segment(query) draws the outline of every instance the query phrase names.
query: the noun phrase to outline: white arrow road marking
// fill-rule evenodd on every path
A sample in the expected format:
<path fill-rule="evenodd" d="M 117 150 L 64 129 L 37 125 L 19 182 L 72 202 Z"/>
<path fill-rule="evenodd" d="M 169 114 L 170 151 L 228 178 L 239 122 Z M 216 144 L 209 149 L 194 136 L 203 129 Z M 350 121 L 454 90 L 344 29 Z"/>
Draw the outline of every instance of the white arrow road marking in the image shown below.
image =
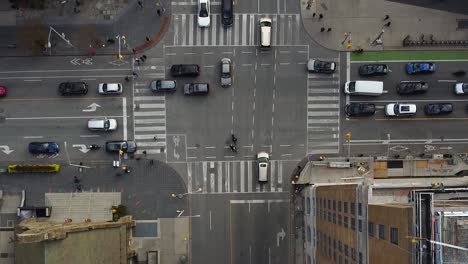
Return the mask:
<path fill-rule="evenodd" d="M 279 247 L 280 239 L 280 237 L 282 241 L 283 240 L 286 234 L 283 228 L 282 227 L 281 232 L 278 232 L 277 235 L 277 247 Z"/>
<path fill-rule="evenodd" d="M 84 112 L 92 112 L 96 111 L 97 107 L 101 107 L 101 106 L 93 102 L 92 104 L 87 107 L 88 108 L 81 110 Z"/>
<path fill-rule="evenodd" d="M 72 147 L 77 148 L 79 148 L 80 151 L 84 153 L 86 153 L 91 149 L 88 149 L 86 145 L 82 144 L 73 144 Z"/>
<path fill-rule="evenodd" d="M 8 147 L 10 146 L 5 145 L 1 145 L 0 147 L 1 151 L 8 155 L 9 154 L 13 152 L 15 150 L 12 150 Z"/>
<path fill-rule="evenodd" d="M 75 58 L 70 61 L 73 65 L 80 65 L 79 60 L 80 62 L 80 58 Z"/>

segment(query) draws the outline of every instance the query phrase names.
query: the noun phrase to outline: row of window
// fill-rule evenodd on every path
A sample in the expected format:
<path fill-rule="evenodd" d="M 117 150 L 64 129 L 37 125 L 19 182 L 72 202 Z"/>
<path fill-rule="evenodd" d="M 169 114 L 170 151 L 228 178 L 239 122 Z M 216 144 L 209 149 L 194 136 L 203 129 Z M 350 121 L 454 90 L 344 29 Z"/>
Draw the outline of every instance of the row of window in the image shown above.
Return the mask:
<path fill-rule="evenodd" d="M 356 211 L 356 204 L 353 202 L 349 202 L 351 203 L 346 202 L 338 201 L 331 199 L 314 198 L 314 205 L 316 205 L 317 209 L 322 210 L 337 211 L 341 213 L 347 214 L 349 209 L 350 214 L 355 215 Z M 310 214 L 311 206 L 311 201 L 309 197 L 307 197 L 306 202 L 307 214 Z M 358 203 L 357 209 L 358 211 L 358 215 L 362 217 L 362 203 Z M 318 199 L 318 204 L 317 202 Z M 348 206 L 349 203 L 349 208 Z"/>
<path fill-rule="evenodd" d="M 356 230 L 356 219 L 353 217 L 348 217 L 348 216 L 334 213 L 325 211 L 320 209 L 318 212 L 318 218 L 340 226 L 342 225 L 346 228 L 351 228 L 352 230 Z M 358 218 L 358 229 L 361 233 L 362 231 L 362 220 Z"/>
<path fill-rule="evenodd" d="M 340 263 L 340 264 L 345 263 L 345 264 L 352 263 L 356 263 L 363 264 L 363 255 L 359 251 L 357 263 L 356 260 L 356 249 L 351 247 L 339 240 L 332 238 L 326 234 L 319 231 L 318 233 L 317 245 L 317 249 L 323 254 L 321 255 L 327 256 L 334 261 Z"/>
<path fill-rule="evenodd" d="M 390 227 L 390 242 L 398 246 L 399 234 L 398 228 Z M 382 240 L 385 240 L 386 238 L 386 229 L 385 225 L 381 224 L 378 224 L 378 238 Z M 374 223 L 370 222 L 368 224 L 368 234 L 370 237 L 374 237 L 375 235 L 374 227 Z"/>

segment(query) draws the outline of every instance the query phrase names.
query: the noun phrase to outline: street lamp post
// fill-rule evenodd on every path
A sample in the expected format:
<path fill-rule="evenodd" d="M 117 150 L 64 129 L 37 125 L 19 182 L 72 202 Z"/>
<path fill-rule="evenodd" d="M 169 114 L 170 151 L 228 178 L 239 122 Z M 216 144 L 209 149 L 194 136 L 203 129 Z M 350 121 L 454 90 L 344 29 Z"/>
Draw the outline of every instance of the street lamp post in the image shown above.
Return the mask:
<path fill-rule="evenodd" d="M 65 38 L 65 34 L 63 33 L 60 34 L 60 33 L 55 30 L 51 25 L 49 30 L 47 46 L 49 49 L 49 55 L 51 55 L 51 43 L 50 41 L 51 37 L 51 33 L 53 32 L 55 33 L 67 43 L 70 47 L 74 47 L 69 40 Z"/>
<path fill-rule="evenodd" d="M 351 132 L 347 132 L 349 133 L 346 133 L 346 138 L 348 142 L 348 159 L 350 156 L 350 140 L 352 135 Z"/>
<path fill-rule="evenodd" d="M 116 37 L 118 40 L 118 59 L 121 60 L 123 59 L 123 55 L 121 53 L 121 40 L 125 41 L 124 42 L 124 46 L 126 42 L 126 38 L 123 34 L 122 36 L 118 35 Z"/>

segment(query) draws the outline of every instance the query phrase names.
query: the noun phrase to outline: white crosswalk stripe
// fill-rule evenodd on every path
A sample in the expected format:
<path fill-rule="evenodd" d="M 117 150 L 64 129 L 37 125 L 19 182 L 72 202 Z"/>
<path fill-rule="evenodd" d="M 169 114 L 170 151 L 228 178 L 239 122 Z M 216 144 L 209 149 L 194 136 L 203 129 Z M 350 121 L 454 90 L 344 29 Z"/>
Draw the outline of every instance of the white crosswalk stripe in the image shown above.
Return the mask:
<path fill-rule="evenodd" d="M 206 161 L 188 162 L 187 166 L 188 180 L 188 193 L 192 193 L 201 188 L 203 193 L 235 193 L 258 192 L 280 192 L 287 191 L 286 186 L 283 186 L 283 171 L 282 161 L 271 160 L 268 172 L 268 183 L 259 183 L 257 179 L 257 165 L 256 161 Z"/>
<path fill-rule="evenodd" d="M 340 92 L 339 85 L 340 81 L 338 71 L 332 75 L 309 73 L 307 83 L 307 95 L 307 150 L 309 154 L 338 154 L 340 150 Z M 336 61 L 339 65 L 339 58 L 329 58 L 324 60 L 331 60 Z"/>
<path fill-rule="evenodd" d="M 220 14 L 211 14 L 211 25 L 207 28 L 200 28 L 197 24 L 197 18 L 196 14 L 172 14 L 172 37 L 167 38 L 172 42 L 167 45 L 180 46 L 224 46 L 229 45 L 254 46 L 259 44 L 259 21 L 261 17 L 267 17 L 272 18 L 272 46 L 285 45 L 299 45 L 300 33 L 300 14 L 249 14 L 234 14 L 234 22 L 232 26 L 225 28 L 222 24 Z"/>
<path fill-rule="evenodd" d="M 136 68 L 140 76 L 135 79 L 134 100 L 134 138 L 137 144 L 137 154 L 155 155 L 158 157 L 151 157 L 165 160 L 166 156 L 166 103 L 164 94 L 154 94 L 149 87 L 151 81 L 155 79 L 164 79 L 165 73 L 164 61 L 159 58 L 150 58 L 141 65 Z"/>

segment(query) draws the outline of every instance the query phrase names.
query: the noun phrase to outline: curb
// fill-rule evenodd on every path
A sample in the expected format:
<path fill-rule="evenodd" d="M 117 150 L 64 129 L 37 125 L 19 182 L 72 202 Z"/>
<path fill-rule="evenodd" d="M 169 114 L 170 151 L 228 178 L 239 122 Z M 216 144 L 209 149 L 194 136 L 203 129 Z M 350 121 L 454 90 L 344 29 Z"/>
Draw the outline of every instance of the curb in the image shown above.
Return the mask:
<path fill-rule="evenodd" d="M 133 54 L 141 53 L 142 52 L 154 46 L 159 43 L 159 42 L 162 38 L 167 30 L 170 23 L 170 21 L 169 16 L 163 16 L 163 21 L 158 32 L 150 38 L 150 40 L 143 44 L 134 48 L 133 49 Z"/>

